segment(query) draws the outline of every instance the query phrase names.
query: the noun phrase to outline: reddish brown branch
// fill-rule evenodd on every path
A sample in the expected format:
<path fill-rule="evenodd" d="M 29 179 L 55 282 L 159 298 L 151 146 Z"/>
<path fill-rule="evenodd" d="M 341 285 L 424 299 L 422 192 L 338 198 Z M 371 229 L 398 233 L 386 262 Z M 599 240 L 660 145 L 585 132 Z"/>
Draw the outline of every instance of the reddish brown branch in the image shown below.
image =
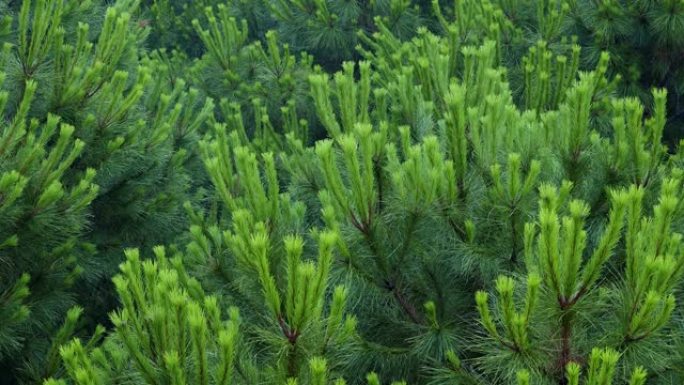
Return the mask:
<path fill-rule="evenodd" d="M 280 327 L 283 334 L 288 340 L 292 345 L 295 345 L 299 336 L 300 335 L 298 331 L 289 327 L 282 316 L 278 316 L 278 322 Z"/>
<path fill-rule="evenodd" d="M 387 289 L 390 290 L 404 312 L 413 322 L 417 324 L 421 324 L 422 320 L 416 308 L 408 300 L 397 286 L 393 282 L 387 281 L 386 284 Z"/>

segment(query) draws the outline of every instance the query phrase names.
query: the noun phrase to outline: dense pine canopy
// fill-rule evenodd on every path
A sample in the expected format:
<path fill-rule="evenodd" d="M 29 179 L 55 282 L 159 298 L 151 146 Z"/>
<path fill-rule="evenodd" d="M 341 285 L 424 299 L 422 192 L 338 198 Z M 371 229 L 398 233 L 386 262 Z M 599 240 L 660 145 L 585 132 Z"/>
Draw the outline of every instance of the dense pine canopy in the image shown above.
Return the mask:
<path fill-rule="evenodd" d="M 684 151 L 684 0 L 0 0 L 0 384 L 81 385 L 383 385 L 672 385 L 684 383 Z"/>

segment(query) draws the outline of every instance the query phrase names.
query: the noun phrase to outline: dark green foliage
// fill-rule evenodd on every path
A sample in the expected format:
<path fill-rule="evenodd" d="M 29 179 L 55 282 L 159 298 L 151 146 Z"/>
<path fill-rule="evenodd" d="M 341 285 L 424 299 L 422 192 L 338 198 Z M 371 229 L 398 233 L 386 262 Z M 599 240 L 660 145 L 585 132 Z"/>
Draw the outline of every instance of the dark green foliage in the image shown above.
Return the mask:
<path fill-rule="evenodd" d="M 595 62 L 600 52 L 609 52 L 611 56 L 611 69 L 622 76 L 624 80 L 622 92 L 648 100 L 649 96 L 649 88 L 655 86 L 669 89 L 667 139 L 671 145 L 676 145 L 682 134 L 682 81 L 684 75 L 680 63 L 684 57 L 684 4 L 677 0 L 654 1 L 610 1 L 598 2 L 581 0 L 573 2 L 568 19 L 568 32 L 577 35 L 581 44 L 587 47 L 586 58 L 589 62 Z"/>
<path fill-rule="evenodd" d="M 151 30 L 150 35 L 145 44 L 151 49 L 158 48 L 169 50 L 178 50 L 182 51 L 193 57 L 200 56 L 204 50 L 199 38 L 188 21 L 199 18 L 204 19 L 204 8 L 220 3 L 218 1 L 212 0 L 182 1 L 174 0 L 143 0 L 142 5 L 143 11 L 140 25 Z"/>
<path fill-rule="evenodd" d="M 355 55 L 354 48 L 358 44 L 357 31 L 371 32 L 376 29 L 376 18 L 382 19 L 385 24 L 390 25 L 393 32 L 404 38 L 410 37 L 421 23 L 420 16 L 420 9 L 409 1 L 395 0 L 382 0 L 362 2 L 344 0 L 336 1 L 310 0 L 273 0 L 266 1 L 277 24 L 279 32 L 294 49 L 310 52 L 327 68 L 336 68 L 344 60 L 352 59 Z"/>
<path fill-rule="evenodd" d="M 199 43 L 197 34 L 194 34 L 187 22 L 196 19 L 202 22 L 211 21 L 211 16 L 205 15 L 204 9 L 208 7 L 223 6 L 235 17 L 248 23 L 248 34 L 251 40 L 266 41 L 266 32 L 272 29 L 278 32 L 295 53 L 306 52 L 313 54 L 319 63 L 330 68 L 338 68 L 341 62 L 356 57 L 355 47 L 358 43 L 357 34 L 359 30 L 369 32 L 375 31 L 375 17 L 380 18 L 387 24 L 392 26 L 392 31 L 402 37 L 410 37 L 422 22 L 423 17 L 429 9 L 425 4 L 420 6 L 409 1 L 397 0 L 352 1 L 346 0 L 233 0 L 225 2 L 213 0 L 204 0 L 188 2 L 180 0 L 147 0 L 150 19 L 145 21 L 154 29 L 149 43 L 156 47 L 183 50 L 191 56 L 201 56 L 203 47 Z"/>

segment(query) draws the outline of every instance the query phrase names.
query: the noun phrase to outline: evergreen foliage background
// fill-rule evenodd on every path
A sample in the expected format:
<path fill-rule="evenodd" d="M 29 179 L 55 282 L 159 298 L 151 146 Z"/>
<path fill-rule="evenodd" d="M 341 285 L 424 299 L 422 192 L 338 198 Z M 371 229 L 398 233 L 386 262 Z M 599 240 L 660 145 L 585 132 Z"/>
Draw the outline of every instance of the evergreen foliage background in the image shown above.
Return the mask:
<path fill-rule="evenodd" d="M 681 384 L 684 352 L 681 287 L 684 270 L 683 214 L 684 158 L 680 149 L 682 80 L 679 67 L 684 11 L 682 1 L 488 0 L 484 1 L 336 0 L 0 0 L 0 384 L 289 384 L 564 384 Z"/>

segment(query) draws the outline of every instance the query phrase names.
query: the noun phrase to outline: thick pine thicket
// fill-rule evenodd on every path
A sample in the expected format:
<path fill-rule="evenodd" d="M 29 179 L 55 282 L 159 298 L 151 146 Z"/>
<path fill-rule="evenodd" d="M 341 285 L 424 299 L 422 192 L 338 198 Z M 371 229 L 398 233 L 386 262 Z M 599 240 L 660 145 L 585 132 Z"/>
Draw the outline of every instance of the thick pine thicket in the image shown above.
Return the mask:
<path fill-rule="evenodd" d="M 680 148 L 683 80 L 680 75 L 684 6 L 680 0 L 647 1 L 521 0 L 366 0 L 0 0 L 0 384 L 85 385 L 255 385 L 401 384 L 430 385 L 615 385 L 680 384 L 684 381 L 684 313 L 681 306 L 684 271 L 684 158 Z"/>

